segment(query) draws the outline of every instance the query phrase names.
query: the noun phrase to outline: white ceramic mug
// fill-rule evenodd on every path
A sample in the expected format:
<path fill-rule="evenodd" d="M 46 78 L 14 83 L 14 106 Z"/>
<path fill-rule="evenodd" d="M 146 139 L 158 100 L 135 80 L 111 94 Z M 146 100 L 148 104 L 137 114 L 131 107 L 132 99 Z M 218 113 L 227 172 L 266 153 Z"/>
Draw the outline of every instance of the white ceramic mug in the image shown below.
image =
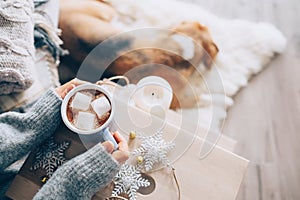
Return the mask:
<path fill-rule="evenodd" d="M 69 92 L 64 99 L 62 103 L 61 109 L 61 113 L 62 119 L 66 126 L 72 131 L 78 134 L 82 142 L 85 146 L 85 147 L 89 149 L 90 148 L 96 144 L 104 141 L 101 141 L 101 134 L 103 130 L 107 127 L 109 127 L 113 120 L 115 109 L 114 102 L 113 104 L 113 99 L 109 93 L 106 89 L 98 85 L 94 84 L 85 84 L 76 87 Z M 111 105 L 111 112 L 109 117 L 105 123 L 101 126 L 96 129 L 91 130 L 89 131 L 76 128 L 68 119 L 67 114 L 67 108 L 70 98 L 78 92 L 82 91 L 84 90 L 95 90 L 100 92 L 104 94 L 108 99 Z"/>

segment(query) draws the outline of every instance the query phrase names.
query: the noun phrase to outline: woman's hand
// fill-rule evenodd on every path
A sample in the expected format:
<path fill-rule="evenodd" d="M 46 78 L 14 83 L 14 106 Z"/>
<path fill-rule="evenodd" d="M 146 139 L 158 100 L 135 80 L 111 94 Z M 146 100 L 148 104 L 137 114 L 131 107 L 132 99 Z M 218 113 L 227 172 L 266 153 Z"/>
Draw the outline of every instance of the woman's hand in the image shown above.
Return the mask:
<path fill-rule="evenodd" d="M 72 80 L 59 87 L 56 88 L 55 91 L 57 94 L 58 95 L 59 95 L 63 100 L 69 91 L 70 91 L 75 87 L 79 85 L 81 85 L 87 83 L 89 83 L 84 81 L 74 78 L 76 79 L 74 79 Z"/>
<path fill-rule="evenodd" d="M 121 164 L 122 164 L 129 158 L 128 147 L 126 141 L 119 133 L 112 133 L 119 146 L 118 150 L 113 152 L 113 144 L 109 141 L 96 145 L 87 151 L 71 159 L 58 168 L 53 175 L 42 188 L 38 192 L 34 198 L 34 200 L 41 200 L 45 199 L 45 196 L 50 197 L 53 199 L 75 199 L 79 199 L 92 199 L 92 197 L 99 189 L 107 186 L 118 172 Z"/>
<path fill-rule="evenodd" d="M 118 144 L 118 150 L 114 151 L 114 146 L 112 142 L 108 141 L 102 143 L 103 147 L 107 150 L 108 153 L 112 154 L 112 157 L 121 164 L 125 163 L 125 162 L 129 157 L 129 151 L 128 147 L 127 142 L 123 136 L 119 133 L 118 132 L 114 132 L 113 135 L 114 138 Z M 69 91 L 70 91 L 77 86 L 80 85 L 88 83 L 88 82 L 80 80 L 75 78 L 75 79 L 72 80 L 61 86 L 56 88 L 55 91 L 63 100 Z"/>
<path fill-rule="evenodd" d="M 125 162 L 129 157 L 129 151 L 127 143 L 125 139 L 119 132 L 115 132 L 114 134 L 113 132 L 113 136 L 118 144 L 118 150 L 114 151 L 114 146 L 112 142 L 108 141 L 107 141 L 103 143 L 102 144 L 107 151 L 109 153 L 113 155 L 111 156 L 121 164 L 124 164 Z"/>

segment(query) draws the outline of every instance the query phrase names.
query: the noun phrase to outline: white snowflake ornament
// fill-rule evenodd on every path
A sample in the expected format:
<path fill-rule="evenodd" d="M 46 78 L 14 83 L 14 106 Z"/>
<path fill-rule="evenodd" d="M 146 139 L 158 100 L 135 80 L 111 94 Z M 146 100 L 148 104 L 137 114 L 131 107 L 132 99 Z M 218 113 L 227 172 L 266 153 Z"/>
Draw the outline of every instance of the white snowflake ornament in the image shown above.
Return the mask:
<path fill-rule="evenodd" d="M 70 144 L 69 142 L 65 141 L 59 144 L 55 143 L 52 137 L 47 143 L 42 146 L 41 147 L 36 154 L 34 165 L 29 169 L 32 170 L 36 170 L 40 168 L 44 169 L 46 171 L 46 175 L 50 178 L 53 174 L 56 169 L 66 161 L 66 158 L 64 157 L 65 151 L 69 146 Z"/>
<path fill-rule="evenodd" d="M 123 164 L 119 172 L 117 174 L 114 179 L 114 183 L 115 183 L 114 189 L 112 192 L 112 196 L 117 196 L 122 193 L 128 194 L 129 200 L 136 200 L 136 194 L 137 190 L 141 187 L 146 187 L 150 186 L 150 182 L 142 177 L 140 171 L 134 166 L 132 166 L 127 164 Z"/>
<path fill-rule="evenodd" d="M 152 170 L 154 166 L 154 165 L 161 164 L 165 166 L 169 165 L 169 160 L 167 159 L 167 155 L 170 150 L 174 148 L 175 144 L 175 143 L 171 142 L 167 142 L 163 139 L 162 132 L 157 132 L 155 135 L 141 138 L 142 142 L 141 146 L 137 149 L 132 152 L 132 156 L 136 156 L 137 160 L 137 166 L 143 168 L 146 172 Z"/>

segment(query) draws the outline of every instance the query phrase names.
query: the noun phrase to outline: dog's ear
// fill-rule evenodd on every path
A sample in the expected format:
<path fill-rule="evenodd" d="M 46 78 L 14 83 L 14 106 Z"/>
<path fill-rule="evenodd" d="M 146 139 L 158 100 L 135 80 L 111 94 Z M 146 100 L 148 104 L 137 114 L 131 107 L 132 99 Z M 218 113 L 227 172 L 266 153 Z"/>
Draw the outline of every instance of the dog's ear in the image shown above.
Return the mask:
<path fill-rule="evenodd" d="M 219 50 L 217 46 L 214 42 L 207 27 L 197 22 L 193 22 L 185 21 L 180 24 L 174 28 L 175 31 L 183 34 L 193 39 L 195 43 L 199 45 L 199 47 L 195 47 L 195 55 L 192 61 L 194 63 L 199 63 L 203 62 L 207 69 L 210 69 L 211 66 L 213 61 L 217 55 L 217 54 Z"/>
<path fill-rule="evenodd" d="M 212 42 L 208 44 L 203 44 L 205 45 L 204 48 L 206 51 L 206 52 L 203 57 L 203 61 L 205 66 L 209 69 L 210 69 L 213 63 L 213 62 L 219 51 L 218 47 L 217 46 L 214 42 Z"/>

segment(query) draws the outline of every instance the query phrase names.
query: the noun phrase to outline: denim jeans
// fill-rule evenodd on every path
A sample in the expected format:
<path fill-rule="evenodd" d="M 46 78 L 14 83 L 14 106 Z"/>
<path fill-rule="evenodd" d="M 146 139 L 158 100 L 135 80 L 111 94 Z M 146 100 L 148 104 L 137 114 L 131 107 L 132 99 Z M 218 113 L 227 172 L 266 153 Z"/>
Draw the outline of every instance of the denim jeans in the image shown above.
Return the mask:
<path fill-rule="evenodd" d="M 66 53 L 60 46 L 62 43 L 58 37 L 57 35 L 58 15 L 58 11 L 57 8 L 59 7 L 54 5 L 59 3 L 58 2 L 57 0 L 36 0 L 34 1 L 35 9 L 35 18 L 34 39 L 34 43 L 36 48 L 46 48 L 52 55 L 55 60 L 55 62 L 59 62 L 59 58 Z"/>

